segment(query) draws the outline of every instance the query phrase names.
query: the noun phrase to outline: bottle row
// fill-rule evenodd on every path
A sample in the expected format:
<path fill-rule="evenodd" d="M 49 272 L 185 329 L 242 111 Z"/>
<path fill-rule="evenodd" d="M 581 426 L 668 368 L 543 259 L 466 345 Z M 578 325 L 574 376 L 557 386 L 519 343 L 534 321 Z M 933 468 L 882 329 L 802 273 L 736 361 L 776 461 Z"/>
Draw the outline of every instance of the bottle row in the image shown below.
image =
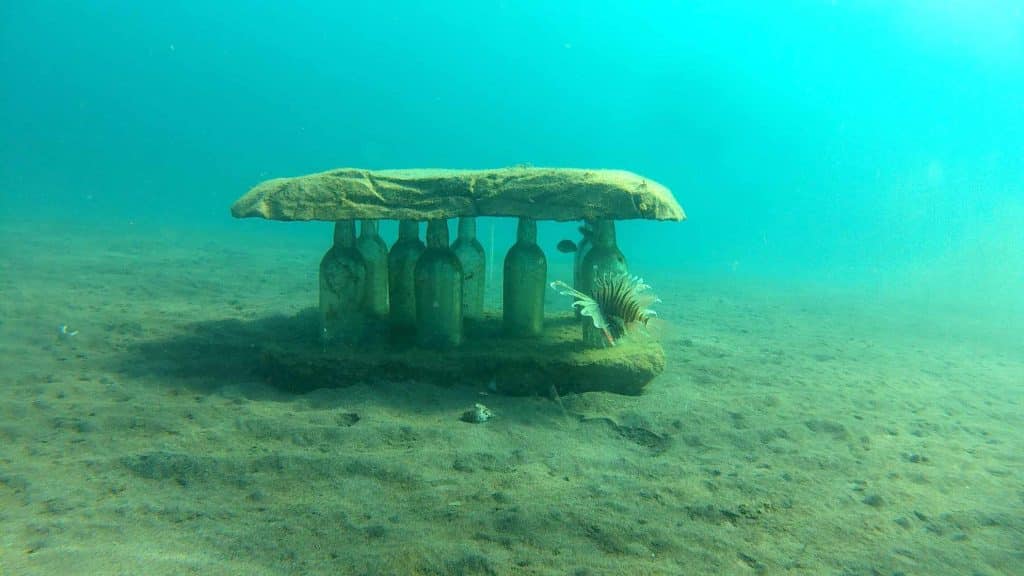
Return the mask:
<path fill-rule="evenodd" d="M 428 220 L 425 245 L 419 238 L 419 221 L 400 220 L 398 240 L 389 248 L 379 234 L 377 221 L 363 219 L 358 239 L 353 219 L 335 223 L 334 244 L 321 260 L 319 305 L 321 337 L 325 344 L 360 345 L 365 334 L 368 321 L 387 321 L 392 340 L 437 349 L 456 347 L 463 343 L 465 321 L 479 320 L 483 316 L 486 258 L 483 247 L 476 237 L 476 218 L 464 217 L 459 219 L 457 239 L 450 244 L 446 219 Z M 504 258 L 502 302 L 503 331 L 507 337 L 538 337 L 543 331 L 547 260 L 537 241 L 537 225 L 534 219 L 519 218 L 516 241 Z M 587 295 L 596 276 L 611 272 L 626 272 L 625 260 L 615 243 L 614 221 L 589 221 L 581 230 L 584 237 L 577 250 L 574 271 L 574 288 Z M 584 322 L 584 339 L 588 339 L 587 326 Z"/>

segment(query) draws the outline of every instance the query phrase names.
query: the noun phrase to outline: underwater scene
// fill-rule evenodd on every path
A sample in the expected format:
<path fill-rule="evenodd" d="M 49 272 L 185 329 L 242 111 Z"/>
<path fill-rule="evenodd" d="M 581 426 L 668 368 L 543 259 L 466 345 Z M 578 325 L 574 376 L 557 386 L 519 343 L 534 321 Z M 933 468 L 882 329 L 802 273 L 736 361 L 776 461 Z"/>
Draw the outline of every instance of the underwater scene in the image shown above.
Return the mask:
<path fill-rule="evenodd" d="M 565 1 L 158 2 L 38 0 L 0 6 L 0 575 L 102 574 L 385 575 L 1024 575 L 1024 5 L 1015 0 Z"/>

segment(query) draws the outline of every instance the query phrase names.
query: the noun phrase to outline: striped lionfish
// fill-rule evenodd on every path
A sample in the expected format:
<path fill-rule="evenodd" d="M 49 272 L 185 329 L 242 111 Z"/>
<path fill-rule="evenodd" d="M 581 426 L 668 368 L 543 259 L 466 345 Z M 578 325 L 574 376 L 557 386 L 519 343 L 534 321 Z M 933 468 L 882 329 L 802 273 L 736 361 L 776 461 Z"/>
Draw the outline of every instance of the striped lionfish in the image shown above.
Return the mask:
<path fill-rule="evenodd" d="M 611 273 L 595 278 L 591 295 L 584 294 L 561 281 L 551 282 L 551 287 L 563 295 L 574 297 L 573 306 L 579 308 L 581 315 L 591 318 L 594 326 L 602 331 L 608 343 L 613 346 L 621 338 L 641 326 L 646 326 L 648 322 L 657 313 L 649 307 L 661 301 L 654 295 L 647 292 L 650 287 L 639 277 L 621 273 Z"/>

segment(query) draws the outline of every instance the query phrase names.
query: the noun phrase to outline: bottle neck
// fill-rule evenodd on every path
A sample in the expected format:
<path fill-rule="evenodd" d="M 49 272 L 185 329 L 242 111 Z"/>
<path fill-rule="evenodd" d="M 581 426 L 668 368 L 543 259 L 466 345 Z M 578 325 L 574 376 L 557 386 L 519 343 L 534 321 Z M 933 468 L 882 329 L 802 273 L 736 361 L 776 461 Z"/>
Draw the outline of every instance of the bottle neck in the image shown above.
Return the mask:
<path fill-rule="evenodd" d="M 443 219 L 429 220 L 427 228 L 427 246 L 433 248 L 447 248 L 449 243 L 449 236 L 447 220 Z"/>
<path fill-rule="evenodd" d="M 341 220 L 335 222 L 334 237 L 334 245 L 339 247 L 348 248 L 354 247 L 355 243 L 355 222 L 352 220 Z"/>
<path fill-rule="evenodd" d="M 379 228 L 377 220 L 361 220 L 361 228 L 360 232 L 362 237 L 370 237 L 377 236 Z"/>
<path fill-rule="evenodd" d="M 470 241 L 476 238 L 476 217 L 461 217 L 458 226 L 458 237 L 467 241 Z"/>
<path fill-rule="evenodd" d="M 595 246 L 615 247 L 616 243 L 616 234 L 614 221 L 608 220 L 597 220 L 592 223 L 592 241 Z"/>
<path fill-rule="evenodd" d="M 401 220 L 399 224 L 399 240 L 418 240 L 419 234 L 419 222 L 415 220 Z"/>
<path fill-rule="evenodd" d="M 517 242 L 522 243 L 536 243 L 537 233 L 537 228 L 536 221 L 531 218 L 521 217 L 519 220 L 517 232 Z"/>

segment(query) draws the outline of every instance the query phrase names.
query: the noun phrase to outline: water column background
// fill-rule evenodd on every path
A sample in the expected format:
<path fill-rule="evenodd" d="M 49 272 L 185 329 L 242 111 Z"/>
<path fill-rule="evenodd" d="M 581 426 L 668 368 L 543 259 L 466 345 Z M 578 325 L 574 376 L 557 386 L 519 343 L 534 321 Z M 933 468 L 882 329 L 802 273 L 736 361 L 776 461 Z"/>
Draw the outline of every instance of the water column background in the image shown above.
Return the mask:
<path fill-rule="evenodd" d="M 692 218 L 684 225 L 625 224 L 620 237 L 637 268 L 666 267 L 694 273 L 811 281 L 884 290 L 913 290 L 920 296 L 1020 310 L 1024 113 L 1018 98 L 1024 88 L 1024 20 L 1019 3 L 994 1 L 937 3 L 801 2 L 770 6 L 755 2 L 651 2 L 633 6 L 612 2 L 401 2 L 363 6 L 243 2 L 144 4 L 127 2 L 7 3 L 0 10 L 0 70 L 6 82 L 0 104 L 0 216 L 88 219 L 198 227 L 211 236 L 249 231 L 326 244 L 327 226 L 260 227 L 263 223 L 230 221 L 226 206 L 258 180 L 343 166 L 484 168 L 525 163 L 543 166 L 622 167 L 671 186 Z M 573 227 L 541 226 L 541 240 L 550 246 Z M 501 223 L 499 241 L 510 244 L 514 223 Z M 654 257 L 654 247 L 677 246 L 667 257 Z"/>

